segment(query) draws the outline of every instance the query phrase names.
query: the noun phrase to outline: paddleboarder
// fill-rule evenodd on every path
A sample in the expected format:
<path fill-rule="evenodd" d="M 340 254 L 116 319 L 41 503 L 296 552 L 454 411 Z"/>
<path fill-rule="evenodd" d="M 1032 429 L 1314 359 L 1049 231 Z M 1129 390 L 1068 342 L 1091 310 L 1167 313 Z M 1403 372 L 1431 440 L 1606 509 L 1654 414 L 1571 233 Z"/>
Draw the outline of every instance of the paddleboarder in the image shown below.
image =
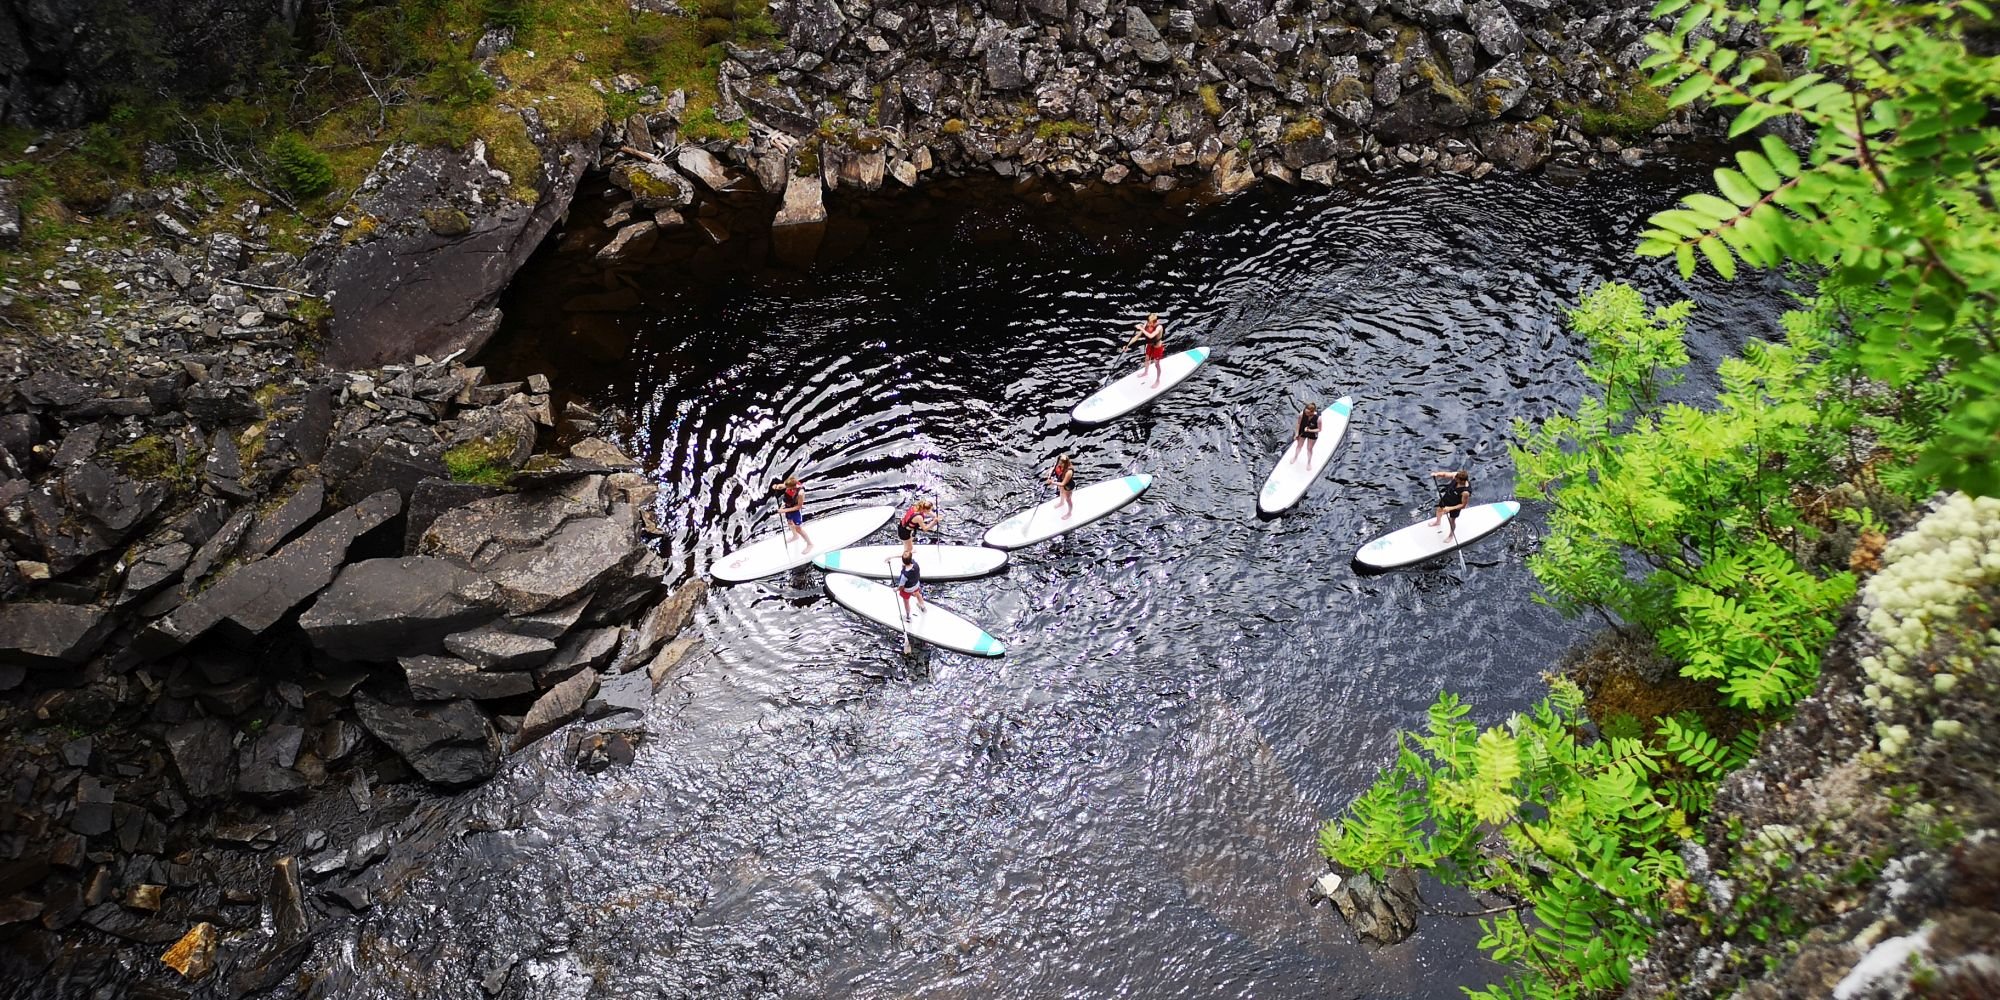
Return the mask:
<path fill-rule="evenodd" d="M 781 504 L 780 511 L 787 523 L 787 538 L 794 534 L 810 549 L 812 543 L 803 527 L 803 487 L 796 476 L 788 476 L 781 483 L 774 483 L 774 491 L 778 494 Z"/>
<path fill-rule="evenodd" d="M 906 553 L 901 558 L 901 566 L 892 578 L 892 584 L 901 602 L 901 614 L 903 622 L 907 625 L 911 617 L 909 602 L 914 598 L 917 602 L 919 614 L 927 607 L 921 590 L 922 582 L 921 569 L 911 554 Z"/>
<path fill-rule="evenodd" d="M 1144 342 L 1144 358 L 1141 375 L 1150 370 L 1154 375 L 1153 387 L 1158 387 L 1163 371 L 1160 363 L 1166 354 L 1164 338 L 1164 329 L 1156 314 L 1149 314 L 1145 322 L 1137 325 L 1134 335 L 1121 349 L 1120 353 L 1137 343 Z"/>
<path fill-rule="evenodd" d="M 913 555 L 915 538 L 918 531 L 936 532 L 941 522 L 940 516 L 935 512 L 933 502 L 928 499 L 919 499 L 901 514 L 897 528 L 898 536 L 903 544 L 902 554 L 906 559 Z"/>
<path fill-rule="evenodd" d="M 1465 470 L 1450 471 L 1434 471 L 1430 474 L 1435 479 L 1446 480 L 1439 485 L 1436 513 L 1431 524 L 1434 528 L 1448 516 L 1450 522 L 1447 533 L 1447 540 L 1455 540 L 1456 523 L 1460 513 L 1469 505 L 1470 494 L 1469 473 Z"/>
<path fill-rule="evenodd" d="M 1295 424 L 1295 434 L 1292 461 L 1297 461 L 1302 453 L 1309 466 L 1315 443 L 1321 429 L 1321 422 L 1318 408 L 1315 403 L 1308 402 Z"/>
<path fill-rule="evenodd" d="M 1073 476 L 1073 463 L 1066 453 L 1058 456 L 1053 467 L 1045 476 L 1046 480 L 1057 488 L 1066 510 L 1061 519 L 1066 520 L 1071 518 L 1074 511 L 1071 496 L 1071 483 Z"/>

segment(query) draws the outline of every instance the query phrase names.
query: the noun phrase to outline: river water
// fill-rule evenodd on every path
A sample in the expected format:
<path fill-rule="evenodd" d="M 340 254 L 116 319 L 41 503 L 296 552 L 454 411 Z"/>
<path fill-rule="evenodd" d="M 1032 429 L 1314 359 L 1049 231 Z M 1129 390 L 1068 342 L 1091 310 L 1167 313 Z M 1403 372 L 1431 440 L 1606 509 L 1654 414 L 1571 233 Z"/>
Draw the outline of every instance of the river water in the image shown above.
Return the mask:
<path fill-rule="evenodd" d="M 1538 539 L 1538 506 L 1497 537 L 1418 571 L 1359 577 L 1348 562 L 1360 541 L 1428 513 L 1430 470 L 1469 467 L 1479 500 L 1512 496 L 1508 421 L 1566 407 L 1580 394 L 1579 347 L 1560 327 L 1560 308 L 1603 279 L 1632 279 L 1659 297 L 1694 294 L 1697 370 L 1748 335 L 1774 333 L 1780 291 L 1772 284 L 1686 285 L 1629 254 L 1636 222 L 1700 176 L 1689 168 L 1597 176 L 1567 188 L 1531 179 L 1404 179 L 1314 195 L 1265 192 L 1193 214 L 1104 198 L 1035 203 L 992 188 L 946 187 L 847 209 L 822 233 L 661 244 L 643 262 L 601 271 L 580 254 L 544 253 L 515 286 L 499 362 L 553 371 L 564 388 L 635 415 L 628 444 L 656 474 L 675 573 L 703 573 L 719 554 L 777 525 L 759 493 L 772 473 L 800 474 L 814 512 L 928 496 L 940 501 L 947 539 L 965 539 L 1038 497 L 1033 474 L 1062 450 L 1076 455 L 1078 484 L 1137 470 L 1157 477 L 1140 503 L 1068 537 L 1020 552 L 1001 576 L 931 586 L 932 599 L 973 617 L 1011 646 L 998 661 L 919 652 L 833 606 L 812 571 L 712 591 L 696 621 L 714 656 L 663 690 L 635 764 L 588 776 L 565 765 L 558 736 L 508 761 L 494 783 L 446 803 L 396 854 L 406 880 L 317 950 L 320 995 L 361 997 L 1206 998 L 1452 997 L 1489 979 L 1472 919 L 1432 918 L 1410 943 L 1369 952 L 1329 908 L 1309 905 L 1316 828 L 1364 786 L 1442 687 L 1469 694 L 1489 722 L 1533 699 L 1539 678 L 1585 630 L 1536 604 L 1523 559 Z M 1104 379 L 1123 334 L 1149 310 L 1163 315 L 1173 349 L 1212 344 L 1212 362 L 1153 408 L 1087 433 L 1069 425 L 1067 410 Z M 1350 436 L 1305 501 L 1286 517 L 1259 519 L 1254 498 L 1303 400 L 1357 399 Z M 1438 909 L 1471 908 L 1433 889 Z"/>

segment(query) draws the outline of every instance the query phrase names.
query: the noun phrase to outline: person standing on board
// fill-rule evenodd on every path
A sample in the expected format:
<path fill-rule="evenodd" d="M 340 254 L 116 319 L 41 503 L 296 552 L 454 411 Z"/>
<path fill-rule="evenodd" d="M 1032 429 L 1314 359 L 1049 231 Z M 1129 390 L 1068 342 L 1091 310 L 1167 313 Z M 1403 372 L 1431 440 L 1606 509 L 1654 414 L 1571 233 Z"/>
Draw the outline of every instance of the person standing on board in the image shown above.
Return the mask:
<path fill-rule="evenodd" d="M 1073 506 L 1070 487 L 1073 476 L 1073 465 L 1067 453 L 1058 456 L 1053 467 L 1045 476 L 1046 480 L 1058 489 L 1059 497 L 1066 508 L 1062 519 L 1067 520 L 1073 516 Z"/>
<path fill-rule="evenodd" d="M 1321 428 L 1320 414 L 1315 403 L 1308 402 L 1296 422 L 1293 453 L 1291 461 L 1297 461 L 1302 453 L 1309 466 L 1316 440 Z"/>
<path fill-rule="evenodd" d="M 941 519 L 934 511 L 934 503 L 927 499 L 920 499 L 904 511 L 899 519 L 897 528 L 898 536 L 903 544 L 903 557 L 908 558 L 913 555 L 915 538 L 918 531 L 937 531 Z"/>
<path fill-rule="evenodd" d="M 1149 314 L 1145 322 L 1138 325 L 1133 336 L 1122 349 L 1120 353 L 1137 343 L 1144 341 L 1144 359 L 1141 375 L 1150 369 L 1154 375 L 1153 386 L 1158 387 L 1162 376 L 1161 360 L 1165 357 L 1164 329 L 1156 314 Z"/>
<path fill-rule="evenodd" d="M 810 549 L 812 544 L 803 526 L 803 488 L 796 476 L 789 476 L 775 487 L 779 495 L 781 506 L 780 511 L 787 523 L 787 539 L 794 534 Z"/>
<path fill-rule="evenodd" d="M 901 568 L 897 570 L 892 578 L 892 584 L 901 602 L 901 615 L 903 622 L 907 624 L 911 617 L 909 602 L 913 597 L 917 602 L 919 612 L 926 610 L 926 605 L 922 592 L 921 568 L 907 551 L 901 558 Z"/>
<path fill-rule="evenodd" d="M 1432 478 L 1446 480 L 1438 486 L 1438 497 L 1436 513 L 1431 524 L 1435 526 L 1448 516 L 1450 521 L 1446 540 L 1455 540 L 1455 526 L 1460 513 L 1469 505 L 1470 494 L 1469 473 L 1464 470 L 1451 471 L 1433 471 Z"/>

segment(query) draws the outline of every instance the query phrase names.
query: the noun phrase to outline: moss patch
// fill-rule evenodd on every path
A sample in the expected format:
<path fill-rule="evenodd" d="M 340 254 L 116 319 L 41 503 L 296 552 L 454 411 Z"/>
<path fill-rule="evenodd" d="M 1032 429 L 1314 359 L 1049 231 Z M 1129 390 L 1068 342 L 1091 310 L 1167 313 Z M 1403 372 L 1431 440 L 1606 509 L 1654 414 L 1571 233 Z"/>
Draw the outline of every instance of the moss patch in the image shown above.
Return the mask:
<path fill-rule="evenodd" d="M 1613 103 L 1609 108 L 1590 106 L 1577 106 L 1567 109 L 1575 113 L 1579 129 L 1588 135 L 1633 137 L 1645 134 L 1667 120 L 1670 112 L 1665 96 L 1642 80 L 1634 78 L 1613 86 Z"/>
<path fill-rule="evenodd" d="M 1199 87 L 1197 93 L 1204 109 L 1211 118 L 1220 118 L 1225 111 L 1217 89 L 1213 84 L 1204 84 Z"/>
<path fill-rule="evenodd" d="M 505 486 L 513 470 L 509 462 L 511 449 L 492 439 L 481 438 L 458 445 L 445 451 L 443 457 L 447 472 L 454 481 L 492 486 Z"/>
<path fill-rule="evenodd" d="M 1094 129 L 1086 123 L 1074 121 L 1044 121 L 1036 127 L 1036 138 L 1046 141 L 1062 138 L 1082 138 L 1094 135 Z"/>
<path fill-rule="evenodd" d="M 1304 142 L 1321 138 L 1325 135 L 1324 124 L 1316 117 L 1303 117 L 1292 122 L 1283 132 L 1281 138 L 1283 142 L 1290 143 Z"/>

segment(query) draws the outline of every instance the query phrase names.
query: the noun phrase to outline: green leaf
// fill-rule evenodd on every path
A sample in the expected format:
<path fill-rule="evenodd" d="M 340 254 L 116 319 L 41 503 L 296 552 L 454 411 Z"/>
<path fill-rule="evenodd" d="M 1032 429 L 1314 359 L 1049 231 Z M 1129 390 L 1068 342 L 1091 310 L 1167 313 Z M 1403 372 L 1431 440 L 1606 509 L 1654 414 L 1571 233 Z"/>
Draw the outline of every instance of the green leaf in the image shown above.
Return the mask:
<path fill-rule="evenodd" d="M 1767 158 L 1755 151 L 1741 150 L 1736 153 L 1735 157 L 1745 176 L 1761 191 L 1768 192 L 1775 190 L 1782 184 L 1782 180 Z"/>
<path fill-rule="evenodd" d="M 1676 260 L 1680 276 L 1684 280 L 1692 277 L 1696 267 L 1693 244 L 1683 244 L 1676 248 Z"/>
<path fill-rule="evenodd" d="M 1728 168 L 1719 168 L 1713 172 L 1718 188 L 1724 196 L 1740 207 L 1749 208 L 1762 199 L 1762 191 L 1742 173 Z"/>
<path fill-rule="evenodd" d="M 1668 98 L 1668 106 L 1673 107 L 1680 107 L 1706 96 L 1710 83 L 1705 77 L 1691 76 L 1675 87 Z"/>
<path fill-rule="evenodd" d="M 1777 172 L 1788 178 L 1800 176 L 1801 166 L 1798 158 L 1784 141 L 1776 136 L 1766 135 L 1759 138 L 1759 143 L 1765 155 Z"/>

